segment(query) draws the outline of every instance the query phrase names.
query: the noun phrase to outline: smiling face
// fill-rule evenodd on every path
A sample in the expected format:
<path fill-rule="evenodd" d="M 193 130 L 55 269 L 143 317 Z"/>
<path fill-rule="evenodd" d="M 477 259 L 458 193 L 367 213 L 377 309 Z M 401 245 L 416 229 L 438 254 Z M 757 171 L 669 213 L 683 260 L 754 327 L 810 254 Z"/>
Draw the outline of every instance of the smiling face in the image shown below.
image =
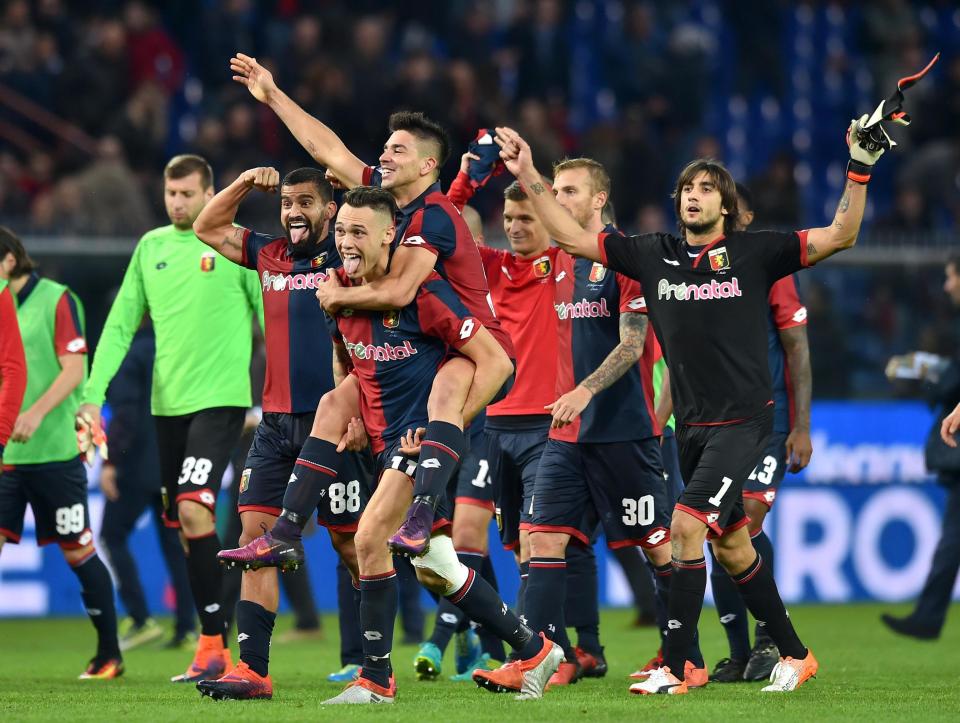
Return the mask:
<path fill-rule="evenodd" d="M 340 209 L 336 219 L 335 232 L 336 245 L 343 262 L 344 271 L 351 280 L 365 279 L 372 280 L 381 276 L 386 272 L 390 244 L 394 237 L 395 229 L 393 220 L 388 214 L 369 207 L 354 207 L 345 203 Z"/>
<path fill-rule="evenodd" d="M 513 252 L 520 256 L 530 256 L 544 253 L 549 247 L 550 239 L 547 231 L 536 215 L 531 201 L 527 200 L 517 201 L 506 199 L 504 203 L 503 218 L 504 231 L 507 237 Z"/>
<path fill-rule="evenodd" d="M 286 232 L 290 252 L 298 255 L 300 250 L 312 249 L 324 239 L 328 232 L 328 222 L 333 217 L 336 207 L 333 202 L 325 203 L 316 185 L 310 182 L 281 186 L 281 203 L 280 222 Z"/>
<path fill-rule="evenodd" d="M 679 218 L 684 227 L 693 234 L 700 235 L 710 232 L 721 233 L 723 229 L 723 218 L 728 213 L 724 207 L 717 183 L 709 172 L 701 171 L 680 188 Z"/>
<path fill-rule="evenodd" d="M 170 221 L 180 231 L 192 229 L 193 224 L 203 208 L 213 195 L 213 186 L 204 188 L 201 174 L 197 172 L 178 178 L 164 177 L 164 192 L 165 208 Z"/>
<path fill-rule="evenodd" d="M 425 176 L 433 173 L 437 166 L 436 154 L 431 154 L 432 146 L 428 141 L 421 141 L 408 131 L 399 130 L 392 133 L 385 144 L 379 160 L 382 181 L 381 187 L 395 192 L 404 187 L 417 182 Z"/>

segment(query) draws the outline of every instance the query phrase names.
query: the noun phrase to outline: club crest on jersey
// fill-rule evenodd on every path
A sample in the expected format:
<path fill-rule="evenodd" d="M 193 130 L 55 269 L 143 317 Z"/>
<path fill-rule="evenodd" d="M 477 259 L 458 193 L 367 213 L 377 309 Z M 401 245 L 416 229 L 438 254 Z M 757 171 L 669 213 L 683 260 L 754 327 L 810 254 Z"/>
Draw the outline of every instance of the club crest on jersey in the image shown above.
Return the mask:
<path fill-rule="evenodd" d="M 241 494 L 246 492 L 249 486 L 249 482 L 252 470 L 251 468 L 245 468 L 242 473 L 239 485 L 239 491 Z"/>
<path fill-rule="evenodd" d="M 318 268 L 323 266 L 327 259 L 327 253 L 323 252 L 311 260 L 310 264 L 312 268 Z"/>
<path fill-rule="evenodd" d="M 588 278 L 591 283 L 599 283 L 604 280 L 607 269 L 601 264 L 596 262 L 592 264 Z"/>
<path fill-rule="evenodd" d="M 714 271 L 722 271 L 730 269 L 730 260 L 725 246 L 708 251 L 708 255 L 711 269 Z"/>
<path fill-rule="evenodd" d="M 202 254 L 200 262 L 200 268 L 202 272 L 209 272 L 214 271 L 216 254 L 212 252 L 207 252 Z"/>
<path fill-rule="evenodd" d="M 399 324 L 400 311 L 396 309 L 384 312 L 382 322 L 384 327 L 390 329 L 396 329 Z"/>
<path fill-rule="evenodd" d="M 551 262 L 549 256 L 543 256 L 534 261 L 533 266 L 534 274 L 539 278 L 544 278 L 550 275 L 551 271 Z"/>

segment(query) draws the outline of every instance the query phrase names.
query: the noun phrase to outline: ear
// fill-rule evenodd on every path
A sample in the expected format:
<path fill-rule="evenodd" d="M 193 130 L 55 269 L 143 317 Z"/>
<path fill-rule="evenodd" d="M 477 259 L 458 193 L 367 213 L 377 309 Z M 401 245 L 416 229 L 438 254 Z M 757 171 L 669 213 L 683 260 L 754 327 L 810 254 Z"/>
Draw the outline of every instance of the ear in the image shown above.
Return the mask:
<path fill-rule="evenodd" d="M 330 200 L 326 205 L 326 211 L 327 213 L 326 220 L 331 220 L 335 218 L 337 211 L 337 202 Z"/>
<path fill-rule="evenodd" d="M 595 194 L 594 199 L 594 209 L 598 209 L 602 210 L 606 206 L 608 199 L 608 194 L 602 191 Z"/>
<path fill-rule="evenodd" d="M 420 176 L 426 176 L 437 170 L 438 162 L 436 158 L 428 156 L 421 161 L 420 170 Z"/>
<path fill-rule="evenodd" d="M 396 227 L 394 224 L 390 224 L 386 229 L 384 239 L 386 245 L 392 244 L 396 234 Z"/>

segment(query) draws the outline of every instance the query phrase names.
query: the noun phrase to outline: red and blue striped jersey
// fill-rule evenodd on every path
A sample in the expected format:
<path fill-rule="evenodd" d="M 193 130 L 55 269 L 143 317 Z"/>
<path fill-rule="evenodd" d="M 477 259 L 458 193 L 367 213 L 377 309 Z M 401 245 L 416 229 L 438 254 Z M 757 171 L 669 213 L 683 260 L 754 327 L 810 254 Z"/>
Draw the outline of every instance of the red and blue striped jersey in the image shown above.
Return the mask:
<path fill-rule="evenodd" d="M 572 257 L 562 252 L 557 256 L 555 309 L 559 322 L 559 345 L 556 398 L 569 391 L 596 370 L 620 341 L 619 320 L 622 313 L 646 313 L 646 303 L 639 283 L 587 259 Z M 659 435 L 653 404 L 652 367 L 655 360 L 656 341 L 649 337 L 640 361 L 609 387 L 597 394 L 573 423 L 550 432 L 550 438 L 571 442 L 601 443 L 636 440 Z"/>
<path fill-rule="evenodd" d="M 466 307 L 448 283 L 435 272 L 431 273 L 419 289 L 413 302 L 400 310 L 378 311 L 342 309 L 328 321 L 334 341 L 345 347 L 360 384 L 362 418 L 374 452 L 378 453 L 401 437 L 406 431 L 427 424 L 427 402 L 437 371 L 452 349 L 459 349 L 474 337 L 482 324 Z M 344 272 L 337 270 L 344 286 L 353 285 Z"/>
<path fill-rule="evenodd" d="M 774 432 L 789 433 L 792 428 L 794 412 L 794 394 L 785 352 L 779 333 L 782 330 L 807 324 L 807 311 L 800 299 L 794 274 L 779 279 L 772 285 L 769 294 L 768 359 L 772 383 L 774 406 Z"/>
<path fill-rule="evenodd" d="M 434 268 L 450 285 L 470 312 L 489 330 L 511 359 L 515 358 L 512 343 L 496 316 L 482 262 L 475 242 L 466 223 L 458 210 L 441 190 L 439 182 L 433 184 L 422 194 L 401 209 L 396 231 L 396 244 L 427 249 L 438 257 Z M 363 185 L 381 186 L 380 169 L 367 166 L 363 175 Z"/>
<path fill-rule="evenodd" d="M 241 262 L 243 266 L 256 270 L 260 277 L 263 298 L 266 358 L 266 371 L 262 405 L 264 412 L 296 414 L 315 411 L 322 395 L 333 388 L 332 367 L 332 350 L 324 314 L 315 296 L 318 284 L 326 278 L 325 269 L 339 267 L 342 263 L 331 232 L 313 258 L 294 259 L 287 253 L 287 238 L 270 236 L 245 229 Z"/>

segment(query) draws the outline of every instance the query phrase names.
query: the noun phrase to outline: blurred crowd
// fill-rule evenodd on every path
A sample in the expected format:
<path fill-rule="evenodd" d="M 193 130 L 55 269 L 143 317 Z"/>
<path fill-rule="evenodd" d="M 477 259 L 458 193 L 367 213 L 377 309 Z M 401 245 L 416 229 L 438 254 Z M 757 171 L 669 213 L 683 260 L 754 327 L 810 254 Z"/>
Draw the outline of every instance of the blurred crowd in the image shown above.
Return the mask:
<path fill-rule="evenodd" d="M 794 228 L 823 223 L 833 211 L 842 178 L 843 132 L 852 114 L 868 112 L 893 89 L 897 77 L 920 69 L 937 49 L 960 48 L 960 11 L 952 0 L 874 0 L 870 3 L 707 0 L 424 0 L 413 3 L 350 0 L 0 0 L 0 221 L 29 236 L 73 234 L 131 238 L 164 221 L 160 168 L 174 152 L 199 152 L 211 160 L 221 186 L 249 167 L 271 164 L 285 172 L 311 161 L 271 112 L 231 80 L 227 59 L 238 50 L 256 56 L 298 103 L 330 125 L 361 158 L 375 163 L 391 110 L 422 109 L 450 130 L 456 151 L 442 174 L 446 183 L 455 175 L 460 152 L 480 127 L 509 123 L 531 140 L 541 169 L 566 155 L 592 155 L 609 168 L 618 223 L 631 232 L 672 228 L 670 190 L 678 167 L 695 155 L 720 158 L 753 189 L 758 226 Z M 947 52 L 930 78 L 909 93 L 913 126 L 894 132 L 902 146 L 885 158 L 872 188 L 865 244 L 879 236 L 922 239 L 954 234 L 960 223 L 960 57 Z M 879 281 L 876 275 L 819 276 L 808 285 L 812 336 L 822 330 L 837 353 L 850 355 L 850 373 L 822 375 L 842 391 L 858 390 L 857 356 L 883 356 L 889 348 L 927 333 L 908 321 L 919 309 L 937 326 L 938 269 L 931 288 L 919 295 L 906 274 Z M 277 231 L 273 199 L 255 197 L 243 208 L 242 222 Z M 490 241 L 500 240 L 498 192 L 477 196 Z M 871 301 L 851 311 L 840 298 L 852 284 Z"/>

